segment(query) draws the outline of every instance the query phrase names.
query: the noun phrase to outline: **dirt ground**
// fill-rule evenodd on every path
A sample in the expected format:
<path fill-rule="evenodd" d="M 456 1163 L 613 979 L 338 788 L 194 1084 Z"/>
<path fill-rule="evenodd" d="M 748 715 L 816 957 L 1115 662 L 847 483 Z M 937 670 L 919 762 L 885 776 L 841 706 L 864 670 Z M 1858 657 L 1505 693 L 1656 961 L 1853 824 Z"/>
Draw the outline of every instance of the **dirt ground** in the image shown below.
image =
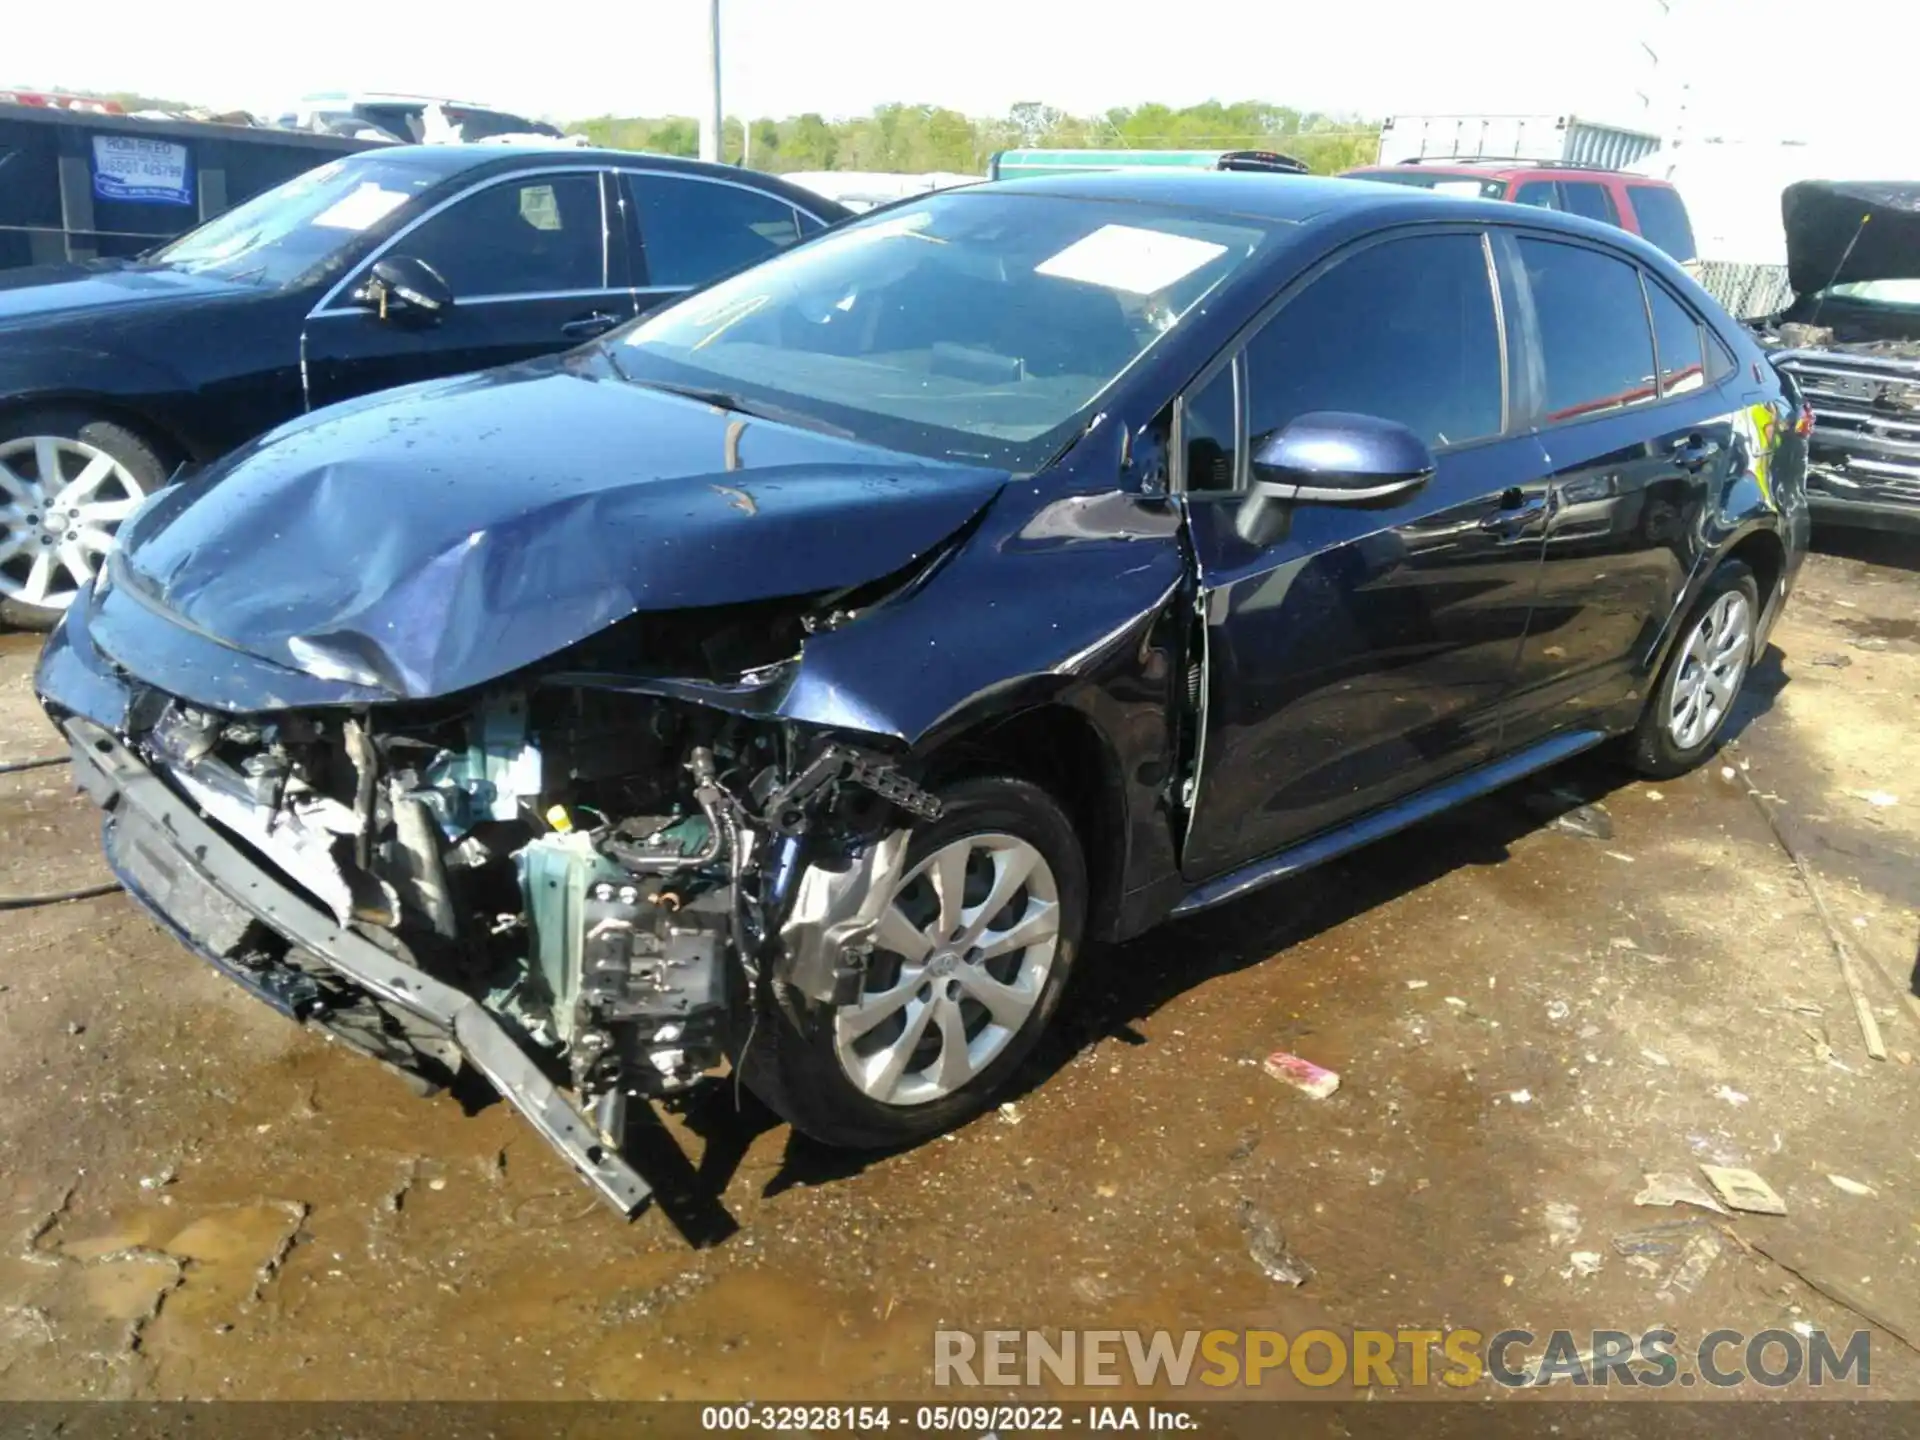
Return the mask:
<path fill-rule="evenodd" d="M 505 1105 L 413 1100 L 379 1068 L 292 1026 L 203 966 L 118 896 L 0 915 L 0 1398 L 906 1398 L 930 1394 L 934 1328 L 1518 1327 L 1857 1330 L 1860 1316 L 1729 1238 L 1690 1294 L 1669 1281 L 1670 1261 L 1620 1254 L 1614 1236 L 1692 1213 L 1635 1206 L 1645 1172 L 1752 1166 L 1786 1198 L 1786 1218 L 1740 1217 L 1735 1229 L 1919 1340 L 1920 1027 L 1901 1000 L 1920 913 L 1920 547 L 1886 544 L 1813 557 L 1722 760 L 1680 781 L 1648 787 L 1591 758 L 1248 901 L 1086 958 L 1079 990 L 1015 1104 L 942 1141 L 880 1159 L 825 1152 L 723 1094 L 671 1125 L 689 1155 L 665 1202 L 628 1225 L 602 1209 Z M 0 894 L 53 891 L 102 879 L 94 814 L 55 767 L 0 777 Z M 55 749 L 30 697 L 31 636 L 0 636 L 0 761 Z M 1799 848 L 1856 963 L 1891 1058 L 1870 1060 L 1826 930 L 1747 782 Z M 1338 1094 L 1314 1101 L 1266 1076 L 1258 1060 L 1288 1048 L 1342 1072 Z M 1876 1328 L 1872 1394 L 1920 1399 L 1920 1355 Z M 1298 1289 L 1271 1280 L 1250 1253 L 1248 1225 L 1277 1230 L 1316 1273 Z M 1579 798 L 1603 804 L 1612 836 L 1593 839 L 1544 822 Z"/>

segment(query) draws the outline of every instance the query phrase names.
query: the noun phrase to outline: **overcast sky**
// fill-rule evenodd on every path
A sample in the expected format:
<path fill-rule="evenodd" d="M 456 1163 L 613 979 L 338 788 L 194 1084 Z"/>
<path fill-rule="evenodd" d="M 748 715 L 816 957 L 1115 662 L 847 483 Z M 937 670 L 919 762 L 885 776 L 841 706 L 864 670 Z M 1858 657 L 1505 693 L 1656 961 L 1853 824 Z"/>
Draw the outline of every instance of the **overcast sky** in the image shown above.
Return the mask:
<path fill-rule="evenodd" d="M 1920 40 L 1920 0 L 1355 0 L 1294 4 L 1275 0 L 723 0 L 726 107 L 733 115 L 860 114 L 887 100 L 930 102 L 985 116 L 1034 99 L 1081 113 L 1145 101 L 1257 100 L 1372 115 L 1424 112 L 1573 112 L 1626 123 L 1647 120 L 1643 97 L 1672 102 L 1685 79 L 1689 112 L 1699 129 L 1817 139 L 1867 131 L 1912 133 L 1912 71 Z M 597 114 L 695 113 L 702 99 L 705 0 L 628 0 L 540 5 L 332 0 L 313 8 L 252 0 L 87 0 L 84 6 L 12 5 L 0 51 L 0 83 L 134 91 L 258 111 L 305 91 L 346 88 L 420 91 L 482 101 L 562 120 Z"/>

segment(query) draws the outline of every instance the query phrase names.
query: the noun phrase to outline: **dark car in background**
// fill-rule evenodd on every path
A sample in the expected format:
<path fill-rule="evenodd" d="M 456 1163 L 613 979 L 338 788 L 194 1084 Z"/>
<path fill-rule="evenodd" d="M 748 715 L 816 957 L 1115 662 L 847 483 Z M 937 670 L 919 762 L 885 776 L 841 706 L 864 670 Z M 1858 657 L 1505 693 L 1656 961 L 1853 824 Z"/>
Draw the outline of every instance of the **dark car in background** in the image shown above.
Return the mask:
<path fill-rule="evenodd" d="M 48 626 L 96 570 L 121 521 L 183 462 L 204 462 L 305 411 L 388 386 L 497 365 L 575 346 L 721 274 L 770 256 L 847 215 L 842 207 L 768 175 L 652 155 L 574 149 L 443 145 L 382 148 L 338 158 L 245 203 L 141 258 L 0 271 L 0 618 L 26 626 Z"/>
<path fill-rule="evenodd" d="M 1583 216 L 1641 236 L 1684 265 L 1698 258 L 1689 212 L 1677 189 L 1667 181 L 1589 164 L 1567 162 L 1445 156 L 1412 158 L 1396 164 L 1369 166 L 1344 172 L 1345 176 L 1430 190 L 1436 193 L 1500 200 Z"/>
<path fill-rule="evenodd" d="M 1756 343 L 1660 251 L 1618 230 L 1560 214 L 1297 176 L 1109 173 L 984 185 L 898 202 L 565 355 L 369 397 L 312 414 L 151 500 L 47 645 L 36 684 L 106 822 L 106 852 L 127 888 L 209 961 L 287 1013 L 435 1084 L 468 1066 L 489 1078 L 611 1203 L 631 1211 L 648 1191 L 622 1154 L 627 1107 L 733 1074 L 807 1134 L 838 1145 L 895 1145 L 934 1135 L 991 1103 L 1047 1027 L 1086 940 L 1116 940 L 1234 898 L 1613 738 L 1645 775 L 1674 776 L 1709 756 L 1796 575 L 1807 533 L 1802 421 Z"/>

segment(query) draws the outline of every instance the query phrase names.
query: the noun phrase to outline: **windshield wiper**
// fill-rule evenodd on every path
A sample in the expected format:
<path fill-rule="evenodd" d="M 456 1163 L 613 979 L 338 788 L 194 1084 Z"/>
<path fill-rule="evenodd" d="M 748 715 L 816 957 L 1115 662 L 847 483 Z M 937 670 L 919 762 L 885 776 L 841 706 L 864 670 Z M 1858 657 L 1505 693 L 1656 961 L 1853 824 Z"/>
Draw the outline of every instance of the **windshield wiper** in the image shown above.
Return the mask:
<path fill-rule="evenodd" d="M 727 390 L 656 379 L 637 379 L 627 375 L 633 383 L 704 403 L 725 411 L 792 425 L 848 439 L 855 438 L 853 432 L 809 414 L 745 397 Z M 616 361 L 616 368 L 628 373 Z"/>

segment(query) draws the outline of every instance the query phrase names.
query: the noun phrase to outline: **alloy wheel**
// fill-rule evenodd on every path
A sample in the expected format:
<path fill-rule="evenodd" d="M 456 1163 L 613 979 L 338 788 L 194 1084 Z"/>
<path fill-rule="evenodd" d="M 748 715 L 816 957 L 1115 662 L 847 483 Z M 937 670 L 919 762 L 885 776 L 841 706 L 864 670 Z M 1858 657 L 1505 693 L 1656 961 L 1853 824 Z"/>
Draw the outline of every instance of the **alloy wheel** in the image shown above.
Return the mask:
<path fill-rule="evenodd" d="M 81 585 L 96 575 L 119 527 L 146 496 L 145 487 L 111 454 L 82 440 L 52 436 L 30 436 L 0 443 L 0 597 L 47 610 L 63 610 L 71 603 Z"/>
<path fill-rule="evenodd" d="M 1011 835 L 985 832 L 950 841 L 921 860 L 900 883 L 882 917 L 861 998 L 834 1012 L 835 1051 L 846 1076 L 869 1098 L 895 1107 L 923 1104 L 952 1095 L 1003 1054 L 1039 1002 L 1059 947 L 1060 909 L 1056 878 L 1043 855 L 1030 843 Z"/>
<path fill-rule="evenodd" d="M 1703 614 L 1688 637 L 1673 682 L 1667 728 L 1674 744 L 1682 752 L 1694 749 L 1708 739 L 1722 723 L 1738 693 L 1748 662 L 1752 639 L 1751 608 L 1744 594 L 1732 589 L 1721 596 Z"/>

